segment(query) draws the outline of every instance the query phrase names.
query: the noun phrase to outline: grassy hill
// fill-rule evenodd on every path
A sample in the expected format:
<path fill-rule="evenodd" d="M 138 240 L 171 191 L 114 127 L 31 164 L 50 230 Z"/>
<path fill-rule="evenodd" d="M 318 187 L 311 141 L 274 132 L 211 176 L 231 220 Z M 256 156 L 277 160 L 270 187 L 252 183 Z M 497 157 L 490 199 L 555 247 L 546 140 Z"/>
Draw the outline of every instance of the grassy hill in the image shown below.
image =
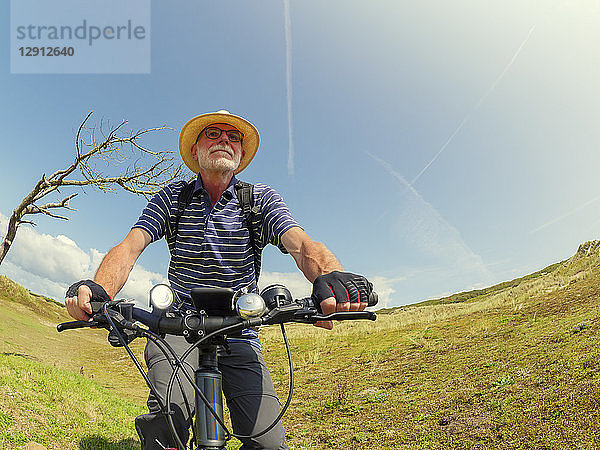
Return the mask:
<path fill-rule="evenodd" d="M 137 388 L 137 380 L 131 366 L 121 350 L 115 349 L 106 343 L 106 332 L 102 330 L 78 330 L 58 334 L 55 324 L 70 320 L 63 305 L 29 292 L 4 276 L 0 276 L 0 448 L 14 448 L 32 441 L 43 443 L 49 448 L 83 448 L 92 449 L 133 448 L 135 431 L 130 427 L 130 419 L 141 412 L 146 395 Z M 141 342 L 136 347 L 137 354 L 141 351 Z M 122 442 L 130 442 L 128 446 L 122 447 Z"/>
<path fill-rule="evenodd" d="M 302 448 L 600 448 L 600 242 L 584 243 L 573 257 L 530 276 L 485 289 L 434 302 L 387 311 L 374 323 L 340 323 L 331 333 L 308 326 L 296 325 L 287 327 L 295 363 L 296 386 L 294 400 L 284 419 L 290 447 Z M 63 307 L 32 295 L 6 278 L 0 278 L 0 448 L 14 448 L 33 440 L 51 448 L 138 448 L 132 419 L 142 411 L 146 393 L 142 382 L 122 350 L 108 346 L 104 330 L 86 330 L 56 333 L 54 324 L 67 319 Z M 265 356 L 281 397 L 287 393 L 287 363 L 277 328 L 261 330 Z M 135 351 L 141 352 L 141 341 Z"/>

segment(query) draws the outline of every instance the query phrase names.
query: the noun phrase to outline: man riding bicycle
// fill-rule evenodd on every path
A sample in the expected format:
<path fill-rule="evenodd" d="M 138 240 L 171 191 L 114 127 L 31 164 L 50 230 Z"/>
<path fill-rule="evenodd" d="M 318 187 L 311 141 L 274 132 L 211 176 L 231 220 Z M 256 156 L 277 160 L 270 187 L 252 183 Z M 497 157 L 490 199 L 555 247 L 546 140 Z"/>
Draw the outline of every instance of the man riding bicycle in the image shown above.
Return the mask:
<path fill-rule="evenodd" d="M 300 270 L 313 285 L 313 298 L 324 314 L 340 311 L 360 311 L 366 307 L 373 286 L 363 277 L 345 272 L 336 257 L 321 243 L 313 241 L 295 221 L 280 195 L 269 186 L 259 183 L 251 187 L 252 216 L 245 215 L 238 191 L 242 185 L 235 176 L 248 166 L 259 148 L 259 134 L 255 127 L 244 118 L 222 111 L 200 115 L 189 120 L 182 128 L 179 139 L 179 148 L 183 161 L 198 177 L 190 184 L 180 181 L 164 187 L 152 198 L 133 227 L 122 242 L 110 250 L 103 259 L 93 281 L 88 280 L 75 283 L 67 292 L 65 304 L 70 315 L 79 320 L 89 320 L 91 314 L 90 299 L 108 300 L 114 297 L 124 285 L 137 258 L 150 243 L 165 236 L 171 256 L 168 273 L 169 282 L 179 298 L 178 310 L 193 309 L 189 291 L 195 287 L 221 287 L 256 292 L 260 265 L 260 252 L 269 243 L 292 256 Z M 219 349 L 218 366 L 223 375 L 223 388 L 235 433 L 251 436 L 265 428 L 278 416 L 280 407 L 270 375 L 262 357 L 258 335 L 255 330 L 247 329 L 239 336 L 227 339 L 227 348 Z M 173 444 L 170 430 L 154 396 L 150 394 L 148 401 L 149 413 L 136 418 L 136 426 L 142 442 L 142 449 L 161 449 L 156 440 L 165 447 Z M 148 340 L 145 353 L 149 377 L 163 398 L 173 369 L 155 344 Z M 175 388 L 172 399 L 176 429 L 186 443 L 191 419 L 186 399 L 193 399 L 193 387 L 183 382 L 183 392 Z M 243 439 L 243 448 L 286 448 L 283 426 L 279 423 L 267 433 L 254 439 Z M 166 339 L 180 355 L 190 346 L 182 336 L 168 335 Z M 193 374 L 195 358 L 187 358 L 186 368 Z M 333 324 L 329 321 L 317 323 L 323 328 L 332 329 Z"/>

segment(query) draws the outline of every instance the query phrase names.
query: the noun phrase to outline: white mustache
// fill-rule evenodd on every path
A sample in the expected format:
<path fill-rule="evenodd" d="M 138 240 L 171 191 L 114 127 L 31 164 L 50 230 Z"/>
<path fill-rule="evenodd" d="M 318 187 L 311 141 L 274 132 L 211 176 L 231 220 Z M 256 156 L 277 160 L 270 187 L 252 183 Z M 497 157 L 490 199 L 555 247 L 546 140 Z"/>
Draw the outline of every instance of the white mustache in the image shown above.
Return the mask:
<path fill-rule="evenodd" d="M 211 153 L 217 151 L 225 151 L 231 155 L 232 156 L 233 156 L 233 152 L 231 148 L 224 144 L 218 144 L 211 148 Z"/>

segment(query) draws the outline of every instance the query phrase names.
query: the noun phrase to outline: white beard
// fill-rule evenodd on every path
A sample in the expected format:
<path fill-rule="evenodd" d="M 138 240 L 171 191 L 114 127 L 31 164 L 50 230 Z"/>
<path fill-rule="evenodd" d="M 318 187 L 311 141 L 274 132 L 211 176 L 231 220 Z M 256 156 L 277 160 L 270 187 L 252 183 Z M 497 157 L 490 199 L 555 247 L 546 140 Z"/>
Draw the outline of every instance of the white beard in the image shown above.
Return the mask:
<path fill-rule="evenodd" d="M 200 167 L 207 171 L 226 172 L 233 171 L 239 167 L 241 159 L 241 152 L 236 153 L 229 147 L 218 143 L 217 145 L 200 153 L 199 156 L 199 163 Z M 223 150 L 233 154 L 233 160 L 221 155 L 212 155 L 210 154 L 216 150 Z"/>

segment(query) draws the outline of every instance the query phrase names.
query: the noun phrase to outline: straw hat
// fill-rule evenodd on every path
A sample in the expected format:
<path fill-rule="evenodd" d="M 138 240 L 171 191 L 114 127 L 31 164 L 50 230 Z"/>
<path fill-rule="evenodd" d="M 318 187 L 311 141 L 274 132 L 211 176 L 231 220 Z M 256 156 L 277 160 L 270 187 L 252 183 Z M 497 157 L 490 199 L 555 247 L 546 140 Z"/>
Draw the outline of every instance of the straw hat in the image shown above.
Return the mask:
<path fill-rule="evenodd" d="M 221 110 L 213 113 L 206 113 L 195 117 L 189 120 L 183 127 L 180 133 L 179 140 L 179 147 L 181 156 L 185 164 L 195 173 L 198 174 L 200 169 L 198 161 L 193 159 L 191 155 L 192 146 L 195 144 L 198 134 L 206 127 L 215 123 L 223 123 L 233 126 L 243 133 L 242 147 L 243 153 L 239 167 L 235 170 L 235 174 L 237 174 L 246 168 L 256 154 L 260 142 L 259 134 L 255 126 L 242 117 L 234 115 L 225 110 Z"/>

